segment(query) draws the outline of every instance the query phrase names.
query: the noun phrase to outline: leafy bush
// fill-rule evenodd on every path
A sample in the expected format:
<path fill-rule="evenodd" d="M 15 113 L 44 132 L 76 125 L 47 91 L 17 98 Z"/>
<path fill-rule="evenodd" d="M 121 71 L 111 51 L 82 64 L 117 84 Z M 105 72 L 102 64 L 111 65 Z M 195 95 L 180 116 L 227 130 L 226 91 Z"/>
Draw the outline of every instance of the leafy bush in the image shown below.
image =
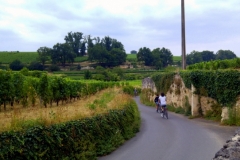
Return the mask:
<path fill-rule="evenodd" d="M 26 126 L 26 130 L 17 132 L 4 132 L 0 134 L 1 149 L 0 154 L 1 159 L 50 159 L 97 159 L 97 156 L 107 155 L 126 140 L 134 136 L 139 131 L 140 123 L 140 115 L 135 101 L 131 100 L 126 104 L 125 104 L 123 109 L 119 110 L 111 110 L 106 114 L 102 114 L 91 118 L 87 118 L 80 120 L 72 121 L 60 124 L 57 124 L 46 127 L 39 125 L 40 126 L 31 127 L 34 122 L 29 121 L 23 125 Z"/>
<path fill-rule="evenodd" d="M 9 65 L 9 68 L 13 70 L 19 71 L 20 70 L 24 67 L 24 65 L 21 61 L 17 59 L 17 60 L 12 61 Z"/>
<path fill-rule="evenodd" d="M 56 65 L 53 65 L 49 66 L 48 70 L 52 72 L 55 71 L 60 71 L 60 68 Z"/>

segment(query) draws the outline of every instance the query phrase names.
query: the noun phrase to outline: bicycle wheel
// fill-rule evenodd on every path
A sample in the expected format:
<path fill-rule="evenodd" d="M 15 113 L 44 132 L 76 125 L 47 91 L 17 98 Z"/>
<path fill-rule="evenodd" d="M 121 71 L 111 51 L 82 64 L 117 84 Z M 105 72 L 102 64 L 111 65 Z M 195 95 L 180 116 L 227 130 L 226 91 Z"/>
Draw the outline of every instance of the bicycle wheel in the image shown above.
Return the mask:
<path fill-rule="evenodd" d="M 165 111 L 165 116 L 168 120 L 168 112 L 166 108 Z"/>
<path fill-rule="evenodd" d="M 166 117 L 167 120 L 168 118 L 168 113 L 166 108 L 164 106 L 163 118 Z"/>

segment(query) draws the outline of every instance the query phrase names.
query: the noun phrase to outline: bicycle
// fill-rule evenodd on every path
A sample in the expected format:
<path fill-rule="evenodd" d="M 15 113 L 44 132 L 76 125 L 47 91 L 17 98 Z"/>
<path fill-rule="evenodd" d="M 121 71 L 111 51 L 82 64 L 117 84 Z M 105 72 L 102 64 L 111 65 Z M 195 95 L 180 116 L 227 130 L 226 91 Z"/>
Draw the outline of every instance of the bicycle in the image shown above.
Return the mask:
<path fill-rule="evenodd" d="M 161 111 L 161 115 L 164 119 L 164 116 L 167 120 L 168 118 L 168 113 L 166 105 L 165 107 L 160 107 L 164 110 Z"/>

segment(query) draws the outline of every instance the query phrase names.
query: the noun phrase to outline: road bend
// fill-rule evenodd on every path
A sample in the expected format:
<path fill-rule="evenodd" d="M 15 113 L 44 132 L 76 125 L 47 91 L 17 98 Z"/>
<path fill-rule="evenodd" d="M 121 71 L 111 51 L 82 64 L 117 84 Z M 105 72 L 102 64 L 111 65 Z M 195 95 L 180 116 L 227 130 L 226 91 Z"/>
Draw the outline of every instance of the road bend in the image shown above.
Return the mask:
<path fill-rule="evenodd" d="M 227 139 L 231 138 L 234 134 L 237 128 L 238 127 L 221 126 L 217 123 L 210 121 L 202 119 L 193 119 L 191 120 L 181 115 L 169 112 L 169 119 L 163 119 L 160 114 L 156 112 L 155 108 L 146 106 L 140 103 L 139 96 L 134 98 L 138 105 L 141 116 L 141 125 L 140 132 L 137 133 L 136 136 L 126 142 L 116 150 L 109 155 L 97 158 L 100 160 L 211 160 L 214 156 L 217 151 L 224 145 Z"/>

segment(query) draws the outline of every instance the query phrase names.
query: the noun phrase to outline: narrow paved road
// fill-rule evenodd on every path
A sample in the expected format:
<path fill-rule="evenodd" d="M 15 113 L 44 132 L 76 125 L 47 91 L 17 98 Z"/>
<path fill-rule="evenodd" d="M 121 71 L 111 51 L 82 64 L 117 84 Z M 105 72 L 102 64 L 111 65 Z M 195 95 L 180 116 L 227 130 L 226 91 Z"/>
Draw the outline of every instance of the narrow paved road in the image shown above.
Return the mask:
<path fill-rule="evenodd" d="M 135 99 L 138 105 L 141 115 L 142 122 L 141 126 L 140 131 L 135 137 L 126 142 L 111 154 L 103 157 L 99 157 L 99 160 L 211 160 L 214 156 L 217 151 L 224 145 L 227 139 L 231 138 L 234 134 L 237 127 L 232 127 L 220 126 L 216 123 L 202 119 L 196 119 L 190 120 L 184 116 L 173 113 L 169 113 L 169 119 L 163 119 L 158 112 L 157 114 L 154 108 L 145 106 L 141 104 L 138 96 Z"/>

